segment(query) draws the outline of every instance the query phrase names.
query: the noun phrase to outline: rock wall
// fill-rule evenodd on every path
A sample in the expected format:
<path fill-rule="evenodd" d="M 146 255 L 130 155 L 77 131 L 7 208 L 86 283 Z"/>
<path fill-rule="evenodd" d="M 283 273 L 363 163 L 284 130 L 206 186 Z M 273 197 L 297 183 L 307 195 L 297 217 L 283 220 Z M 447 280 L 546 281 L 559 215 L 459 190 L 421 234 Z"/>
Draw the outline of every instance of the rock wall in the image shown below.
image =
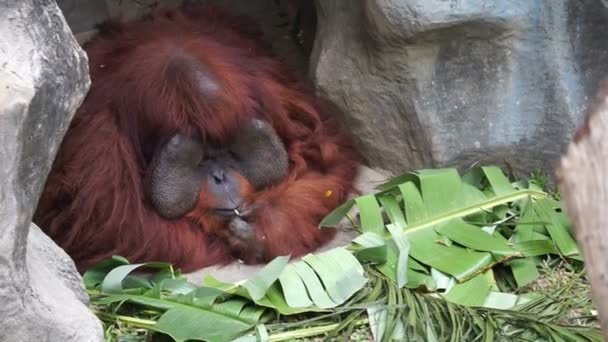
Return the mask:
<path fill-rule="evenodd" d="M 71 0 L 57 0 L 57 1 L 78 41 L 82 44 L 92 37 L 96 32 L 96 25 L 111 18 L 126 21 L 141 17 L 155 7 L 178 7 L 182 5 L 214 5 L 225 9 L 233 14 L 246 16 L 255 22 L 263 33 L 264 40 L 269 43 L 276 55 L 295 71 L 305 74 L 308 66 L 308 52 L 311 47 L 314 33 L 307 30 L 301 39 L 303 44 L 297 44 L 292 31 L 294 22 L 298 21 L 298 25 L 313 25 L 307 22 L 314 18 L 314 8 L 305 5 L 308 0 L 257 0 L 253 1 L 233 0 L 110 0 L 91 1 Z"/>
<path fill-rule="evenodd" d="M 75 111 L 84 98 L 90 83 L 86 56 L 79 47 L 55 2 L 51 0 L 0 0 L 0 304 L 0 341 L 38 342 L 43 341 L 103 341 L 103 331 L 100 323 L 87 308 L 88 299 L 79 276 L 70 258 L 35 226 L 30 223 L 43 185 L 64 134 Z"/>
<path fill-rule="evenodd" d="M 341 120 L 354 134 L 360 148 L 371 165 L 398 172 L 416 168 L 438 166 L 467 166 L 477 161 L 485 163 L 508 163 L 521 176 L 540 168 L 551 173 L 555 162 L 583 117 L 588 99 L 595 91 L 598 81 L 607 75 L 608 64 L 604 62 L 608 56 L 605 39 L 608 35 L 608 11 L 603 2 L 590 0 L 538 1 L 393 0 L 385 1 L 317 0 L 316 4 L 318 25 L 310 72 L 320 89 L 345 110 Z"/>

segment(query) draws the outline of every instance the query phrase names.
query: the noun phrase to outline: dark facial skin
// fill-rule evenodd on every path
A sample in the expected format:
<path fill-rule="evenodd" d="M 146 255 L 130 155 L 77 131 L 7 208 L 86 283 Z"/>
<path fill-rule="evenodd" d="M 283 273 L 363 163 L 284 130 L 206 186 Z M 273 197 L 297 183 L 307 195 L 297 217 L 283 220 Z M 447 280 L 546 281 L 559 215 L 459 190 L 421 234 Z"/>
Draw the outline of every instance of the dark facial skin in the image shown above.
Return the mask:
<path fill-rule="evenodd" d="M 238 135 L 236 139 L 228 147 L 205 147 L 200 141 L 179 134 L 175 135 L 155 153 L 148 171 L 147 191 L 153 206 L 160 215 L 168 219 L 179 218 L 196 207 L 199 199 L 199 191 L 203 185 L 216 204 L 215 213 L 223 217 L 241 216 L 239 210 L 243 200 L 240 195 L 241 191 L 235 172 L 243 176 L 254 188 L 259 189 L 275 184 L 285 178 L 288 172 L 288 156 L 283 143 L 269 124 L 258 119 L 253 119 Z"/>
<path fill-rule="evenodd" d="M 199 166 L 203 160 L 203 146 L 197 141 L 182 135 L 175 135 L 156 153 L 148 169 L 147 182 L 146 187 L 148 192 L 148 196 L 157 212 L 162 216 L 168 219 L 174 219 L 193 209 L 198 200 L 198 194 L 191 190 L 200 188 L 203 177 L 203 173 Z"/>
<path fill-rule="evenodd" d="M 265 122 L 258 119 L 254 119 L 241 131 L 236 139 L 229 148 L 231 155 L 234 159 L 237 170 L 251 183 L 254 188 L 259 189 L 273 185 L 279 182 L 285 178 L 288 172 L 288 157 L 287 152 L 283 144 L 270 125 Z"/>

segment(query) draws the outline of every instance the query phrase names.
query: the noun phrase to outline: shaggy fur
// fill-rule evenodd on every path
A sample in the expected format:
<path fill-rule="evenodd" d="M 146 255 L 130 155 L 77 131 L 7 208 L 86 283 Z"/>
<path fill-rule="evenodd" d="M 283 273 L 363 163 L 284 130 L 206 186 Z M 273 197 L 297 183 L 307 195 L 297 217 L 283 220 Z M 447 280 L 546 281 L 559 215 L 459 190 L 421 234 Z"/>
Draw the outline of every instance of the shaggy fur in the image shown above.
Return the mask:
<path fill-rule="evenodd" d="M 89 59 L 92 84 L 89 94 L 72 121 L 50 173 L 34 219 L 76 262 L 80 272 L 111 255 L 123 255 L 133 262 L 168 261 L 185 271 L 230 261 L 243 252 L 242 248 L 262 250 L 265 261 L 282 254 L 296 256 L 315 249 L 330 238 L 334 232 L 317 228 L 319 220 L 343 201 L 351 189 L 356 170 L 357 157 L 348 139 L 329 122 L 319 101 L 311 90 L 294 79 L 281 63 L 271 56 L 268 47 L 260 44 L 258 33 L 247 26 L 242 19 L 229 16 L 212 7 L 185 10 L 158 10 L 148 17 L 131 23 L 112 23 L 104 25 L 97 36 L 85 46 Z M 238 132 L 238 128 L 255 114 L 271 123 L 286 146 L 290 161 L 290 175 L 278 186 L 247 194 L 255 211 L 250 219 L 256 228 L 257 245 L 248 247 L 230 245 L 225 238 L 225 223 L 207 212 L 213 199 L 201 188 L 200 201 L 194 210 L 178 220 L 165 220 L 154 212 L 145 194 L 144 177 L 153 151 L 163 139 L 176 132 L 199 135 L 205 142 L 226 143 Z"/>

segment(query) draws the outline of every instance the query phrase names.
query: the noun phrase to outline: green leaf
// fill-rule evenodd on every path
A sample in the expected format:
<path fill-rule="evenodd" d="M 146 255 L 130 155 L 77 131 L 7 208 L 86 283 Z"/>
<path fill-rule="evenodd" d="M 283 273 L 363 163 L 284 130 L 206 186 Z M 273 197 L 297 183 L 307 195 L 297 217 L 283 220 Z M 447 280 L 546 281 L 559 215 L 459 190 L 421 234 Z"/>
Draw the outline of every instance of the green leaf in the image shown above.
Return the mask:
<path fill-rule="evenodd" d="M 272 284 L 277 280 L 289 261 L 289 255 L 276 258 L 258 272 L 252 277 L 245 281 L 242 286 L 247 289 L 250 295 L 253 300 L 258 300 L 264 297 L 265 294 Z"/>
<path fill-rule="evenodd" d="M 175 271 L 172 267 L 170 268 L 162 268 L 158 270 L 153 274 L 147 277 L 152 283 L 157 284 L 164 280 L 173 279 L 183 278 L 183 276 L 180 271 Z"/>
<path fill-rule="evenodd" d="M 264 298 L 255 303 L 265 307 L 274 309 L 283 315 L 292 315 L 307 312 L 317 312 L 324 310 L 316 306 L 310 306 L 306 308 L 294 308 L 289 306 L 286 302 L 283 293 L 280 288 L 279 284 L 273 284 L 267 292 Z"/>
<path fill-rule="evenodd" d="M 325 290 L 329 295 L 334 303 L 340 304 L 349 299 L 353 294 L 364 286 L 367 280 L 363 275 L 364 271 L 362 267 L 352 254 L 341 248 L 337 248 L 315 255 L 309 254 L 302 259 L 314 269 L 324 286 Z"/>
<path fill-rule="evenodd" d="M 515 190 L 508 179 L 498 167 L 492 166 L 482 167 L 483 172 L 491 186 L 493 193 L 499 196 L 509 194 L 515 191 Z"/>
<path fill-rule="evenodd" d="M 421 230 L 409 232 L 407 236 L 410 242 L 410 255 L 418 261 L 451 275 L 460 281 L 472 276 L 480 270 L 489 266 L 493 261 L 492 254 L 485 252 L 468 251 L 457 246 L 444 246 L 434 242 L 438 237 L 437 233 L 433 230 Z"/>
<path fill-rule="evenodd" d="M 404 230 L 406 226 L 406 222 L 405 217 L 399 206 L 398 201 L 389 195 L 379 197 L 379 200 L 392 223 L 386 226 L 386 227 L 391 235 L 393 243 L 391 246 L 391 253 L 387 253 L 387 257 L 392 260 L 386 260 L 391 264 L 396 264 L 395 268 L 397 284 L 399 288 L 403 287 L 407 282 L 407 267 L 409 247 L 409 243 L 405 235 Z M 392 259 L 396 257 L 396 261 Z"/>
<path fill-rule="evenodd" d="M 387 310 L 381 306 L 370 306 L 367 310 L 367 314 L 368 316 L 370 329 L 374 338 L 374 341 L 383 341 L 384 333 L 386 329 L 387 317 Z"/>
<path fill-rule="evenodd" d="M 497 260 L 501 258 L 520 255 L 521 254 L 508 246 L 505 240 L 485 232 L 479 228 L 466 223 L 460 219 L 454 219 L 435 228 L 438 233 L 447 237 L 451 240 L 471 249 L 490 252 L 494 255 L 498 257 Z"/>
<path fill-rule="evenodd" d="M 415 289 L 422 287 L 430 291 L 433 291 L 437 289 L 437 287 L 433 279 L 427 274 L 422 273 L 414 270 L 408 267 L 407 272 L 407 278 L 408 280 L 405 287 Z"/>
<path fill-rule="evenodd" d="M 389 224 L 387 227 L 391 234 L 398 251 L 397 258 L 396 274 L 397 286 L 400 288 L 406 285 L 407 281 L 408 281 L 407 276 L 408 265 L 407 264 L 409 256 L 409 243 L 403 230 L 403 228 L 400 229 L 398 225 L 393 224 Z"/>
<path fill-rule="evenodd" d="M 258 342 L 266 342 L 270 340 L 268 332 L 264 324 L 258 324 L 256 327 L 256 338 Z"/>
<path fill-rule="evenodd" d="M 386 240 L 385 257 L 385 262 L 376 265 L 375 267 L 381 272 L 389 278 L 395 282 L 397 282 L 398 261 L 399 257 L 399 250 L 397 246 L 393 240 Z"/>
<path fill-rule="evenodd" d="M 223 341 L 231 339 L 250 329 L 258 322 L 262 315 L 264 309 L 255 309 L 251 307 L 243 307 L 248 304 L 243 301 L 234 300 L 213 304 L 222 293 L 214 289 L 198 288 L 195 293 L 175 298 L 160 299 L 140 295 L 124 294 L 111 295 L 94 303 L 98 305 L 126 301 L 166 311 L 152 328 L 153 330 L 165 333 L 180 341 L 192 339 L 215 341 Z"/>
<path fill-rule="evenodd" d="M 370 232 L 378 234 L 382 234 L 384 230 L 384 224 L 381 212 L 380 207 L 374 195 L 365 195 L 355 199 L 355 201 L 359 210 L 361 222 L 361 227 L 364 232 Z"/>
<path fill-rule="evenodd" d="M 518 287 L 523 287 L 527 285 L 538 278 L 540 274 L 537 269 L 536 261 L 529 259 L 510 260 L 509 264 Z"/>
<path fill-rule="evenodd" d="M 205 287 L 199 287 L 194 290 L 184 295 L 178 295 L 176 300 L 181 303 L 191 304 L 196 306 L 205 307 L 210 307 L 218 301 L 223 299 L 224 294 L 216 289 Z"/>
<path fill-rule="evenodd" d="M 386 243 L 384 239 L 379 235 L 371 232 L 367 232 L 357 236 L 354 240 L 353 238 L 353 242 L 365 248 L 373 248 L 383 246 L 385 246 Z"/>
<path fill-rule="evenodd" d="M 505 310 L 515 307 L 518 302 L 520 298 L 516 294 L 505 293 L 494 291 L 490 291 L 484 302 L 481 306 L 488 308 L 498 309 Z"/>
<path fill-rule="evenodd" d="M 451 287 L 455 285 L 455 279 L 452 277 L 444 273 L 433 268 L 431 270 L 431 275 L 433 279 L 435 282 L 437 289 L 446 290 L 446 291 L 450 289 Z"/>
<path fill-rule="evenodd" d="M 164 279 L 157 283 L 151 282 L 151 284 L 154 284 L 144 295 L 157 298 L 162 298 L 164 293 L 185 295 L 186 294 L 191 293 L 197 289 L 197 287 L 184 278 L 177 279 Z"/>
<path fill-rule="evenodd" d="M 521 242 L 535 239 L 533 237 L 535 229 L 541 228 L 544 229 L 541 220 L 536 213 L 534 206 L 533 201 L 530 197 L 525 203 L 525 205 L 521 212 L 519 221 L 518 222 L 514 239 L 515 242 Z"/>
<path fill-rule="evenodd" d="M 459 196 L 462 183 L 460 177 L 455 169 L 440 169 L 438 170 L 422 170 L 415 172 L 420 181 L 420 189 L 427 214 L 432 215 L 436 215 L 443 214 L 459 207 L 461 203 Z"/>
<path fill-rule="evenodd" d="M 405 272 L 402 266 L 410 261 L 402 256 L 403 242 L 409 243 L 409 254 L 414 262 L 439 270 L 454 277 L 461 283 L 494 265 L 516 258 L 546 254 L 552 250 L 549 238 L 534 230 L 519 224 L 512 237 L 508 234 L 514 230 L 502 226 L 517 220 L 518 205 L 524 203 L 524 211 L 536 214 L 535 210 L 525 209 L 526 205 L 547 197 L 546 193 L 537 190 L 515 188 L 504 174 L 496 167 L 473 168 L 462 180 L 455 169 L 421 170 L 396 178 L 404 182 L 391 181 L 382 186 L 382 192 L 375 195 L 364 195 L 354 200 L 361 212 L 363 231 L 372 231 L 386 240 L 385 244 L 375 242 L 373 247 L 367 242 L 370 249 L 384 245 L 387 249 L 368 250 L 358 247 L 356 240 L 352 250 L 360 260 L 374 262 L 377 269 L 401 286 L 405 277 L 409 277 L 410 271 Z M 405 235 L 400 235 L 395 226 L 405 226 Z M 383 212 L 394 226 L 386 225 L 382 217 Z M 527 214 L 528 224 L 537 217 Z M 465 218 L 476 224 L 464 223 Z M 481 229 L 492 225 L 492 230 Z"/>
<path fill-rule="evenodd" d="M 468 306 L 476 306 L 480 307 L 483 306 L 490 292 L 492 285 L 487 276 L 483 274 L 479 274 L 468 281 L 454 285 L 447 293 L 443 295 L 443 298 L 453 303 Z"/>
<path fill-rule="evenodd" d="M 483 188 L 483 182 L 486 178 L 485 174 L 481 167 L 473 167 L 465 171 L 461 178 L 463 183 L 469 184 L 476 188 L 481 189 Z"/>
<path fill-rule="evenodd" d="M 416 181 L 418 180 L 414 173 L 410 172 L 408 172 L 392 178 L 388 180 L 384 183 L 378 186 L 378 188 L 383 191 L 381 192 L 386 192 L 390 191 L 396 187 L 396 186 L 407 183 L 411 181 Z"/>
<path fill-rule="evenodd" d="M 515 243 L 513 246 L 513 248 L 521 253 L 525 256 L 529 257 L 545 255 L 552 254 L 559 254 L 554 242 L 548 239 L 546 240 L 531 240 Z"/>
<path fill-rule="evenodd" d="M 357 259 L 363 262 L 384 263 L 387 259 L 387 248 L 386 241 L 382 237 L 375 233 L 367 232 L 355 238 L 352 242 L 355 244 L 352 249 Z M 362 246 L 359 248 L 355 245 Z"/>
<path fill-rule="evenodd" d="M 546 199 L 538 199 L 534 208 L 538 216 L 542 221 L 547 222 L 545 227 L 554 241 L 561 253 L 566 256 L 570 256 L 579 254 L 578 248 L 576 242 L 570 235 L 567 229 L 562 225 L 562 221 L 556 217 L 555 212 L 550 200 Z"/>
<path fill-rule="evenodd" d="M 286 315 L 309 311 L 319 311 L 323 309 L 332 308 L 342 304 L 365 285 L 366 279 L 363 275 L 364 271 L 358 260 L 342 246 L 318 254 L 305 256 L 302 260 L 286 265 L 287 259 L 280 258 L 241 285 L 220 282 L 209 276 L 205 277 L 204 284 L 224 292 L 252 299 L 256 304 L 275 309 Z M 255 286 L 244 287 L 255 278 Z"/>
<path fill-rule="evenodd" d="M 337 226 L 340 222 L 348 213 L 355 204 L 355 200 L 349 200 L 335 209 L 322 220 L 319 224 L 319 228 L 326 227 L 333 227 Z"/>
<path fill-rule="evenodd" d="M 133 271 L 140 267 L 153 268 L 171 268 L 171 265 L 167 263 L 153 262 L 146 263 L 134 264 L 120 266 L 113 269 L 108 273 L 101 284 L 101 288 L 102 292 L 107 293 L 119 293 L 123 292 L 123 282 L 128 275 Z"/>
<path fill-rule="evenodd" d="M 310 298 L 317 307 L 322 308 L 330 308 L 334 307 L 338 305 L 338 303 L 333 302 L 329 295 L 326 292 L 323 286 L 318 277 L 314 271 L 308 264 L 304 263 L 295 263 L 294 266 L 296 272 L 304 283 L 308 291 Z"/>
<path fill-rule="evenodd" d="M 85 285 L 87 289 L 91 289 L 95 288 L 102 283 L 107 274 L 113 269 L 119 266 L 128 265 L 129 261 L 125 258 L 120 256 L 113 256 L 110 259 L 103 261 L 95 266 L 86 271 L 83 276 L 83 280 Z"/>
<path fill-rule="evenodd" d="M 398 230 L 404 230 L 407 225 L 404 214 L 399 206 L 398 202 L 395 198 L 391 196 L 386 195 L 378 198 L 381 204 L 388 216 L 391 222 L 395 225 Z"/>
<path fill-rule="evenodd" d="M 410 257 L 408 261 L 408 266 L 413 269 L 424 273 L 427 274 L 429 274 L 429 270 L 424 266 L 414 259 L 413 259 Z"/>
<path fill-rule="evenodd" d="M 407 215 L 407 220 L 410 225 L 420 222 L 424 220 L 428 217 L 425 206 L 420 193 L 414 182 L 408 182 L 398 186 L 399 189 L 403 197 L 405 212 Z"/>
<path fill-rule="evenodd" d="M 295 308 L 304 308 L 313 305 L 313 303 L 309 297 L 305 286 L 298 274 L 293 265 L 287 265 L 279 278 L 285 299 L 289 306 Z"/>
<path fill-rule="evenodd" d="M 354 255 L 358 260 L 362 262 L 377 263 L 385 263 L 387 260 L 387 245 L 377 247 L 361 249 L 357 249 L 353 251 Z"/>
<path fill-rule="evenodd" d="M 153 329 L 171 336 L 175 341 L 200 340 L 206 340 L 212 342 L 220 342 L 229 341 L 239 336 L 253 327 L 256 322 L 248 322 L 220 315 L 216 313 L 191 307 L 177 307 L 169 310 L 162 315 Z"/>

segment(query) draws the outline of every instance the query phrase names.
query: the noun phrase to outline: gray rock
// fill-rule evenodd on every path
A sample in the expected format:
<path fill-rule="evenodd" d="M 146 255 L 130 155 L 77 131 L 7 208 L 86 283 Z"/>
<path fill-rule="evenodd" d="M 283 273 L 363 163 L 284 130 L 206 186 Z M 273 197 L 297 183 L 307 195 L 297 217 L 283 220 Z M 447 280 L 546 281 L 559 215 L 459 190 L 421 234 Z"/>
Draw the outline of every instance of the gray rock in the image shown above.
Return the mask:
<path fill-rule="evenodd" d="M 286 10 L 285 6 L 281 6 L 276 0 L 257 0 L 253 1 L 231 0 L 185 0 L 187 4 L 212 5 L 217 6 L 232 14 L 244 16 L 253 21 L 261 31 L 263 36 L 262 39 L 268 43 L 274 54 L 294 72 L 304 74 L 308 63 L 307 57 L 302 48 L 298 46 L 289 31 L 292 29 L 289 15 Z M 299 0 L 288 0 L 295 6 Z"/>
<path fill-rule="evenodd" d="M 87 298 L 79 275 L 69 257 L 36 227 L 30 227 L 32 215 L 45 180 L 60 143 L 73 114 L 84 98 L 90 84 L 86 57 L 76 42 L 55 2 L 50 0 L 0 0 L 0 301 L 1 341 L 103 341 L 102 325 L 87 308 Z"/>
<path fill-rule="evenodd" d="M 487 163 L 508 162 L 520 177 L 537 168 L 552 172 L 554 164 L 584 114 L 586 105 L 599 80 L 606 76 L 608 51 L 605 40 L 608 35 L 608 10 L 602 1 L 536 1 L 522 0 L 510 1 L 418 0 L 364 1 L 316 1 L 318 13 L 317 35 L 311 59 L 311 73 L 318 87 L 346 112 L 341 119 L 353 132 L 359 147 L 371 165 L 398 172 L 416 168 L 436 166 L 467 166 L 476 161 Z"/>
<path fill-rule="evenodd" d="M 279 5 L 276 0 L 259 0 L 253 1 L 231 0 L 142 0 L 134 1 L 116 0 L 94 1 L 68 0 L 56 0 L 62 10 L 70 27 L 74 33 L 79 43 L 84 44 L 97 32 L 96 25 L 110 18 L 123 21 L 127 21 L 139 18 L 149 13 L 152 8 L 156 7 L 174 8 L 183 5 L 212 5 L 217 6 L 232 14 L 246 16 L 254 22 L 262 32 L 264 40 L 269 43 L 273 51 L 281 60 L 298 73 L 305 74 L 308 63 L 306 51 L 314 32 L 302 38 L 305 42 L 306 47 L 299 46 L 292 35 L 294 21 L 302 21 L 303 19 L 296 19 L 297 11 L 304 8 L 312 12 L 312 6 L 302 5 L 308 0 L 281 0 Z M 314 17 L 314 13 L 306 13 L 305 18 Z"/>
<path fill-rule="evenodd" d="M 159 7 L 171 8 L 180 6 L 183 2 L 183 0 L 139 0 L 135 1 L 115 0 L 104 0 L 109 11 L 109 15 L 111 18 L 115 18 L 123 20 L 130 20 L 141 17 L 149 12 L 152 8 Z M 63 1 L 74 1 L 78 2 L 78 0 L 60 0 Z"/>
<path fill-rule="evenodd" d="M 95 26 L 107 20 L 109 16 L 109 5 L 104 1 L 86 1 L 86 2 L 78 0 L 58 0 L 57 3 L 73 33 L 78 33 L 88 31 L 95 29 Z M 132 1 L 117 1 L 109 0 L 112 4 L 116 3 L 116 6 L 120 6 L 118 2 L 133 3 Z"/>
<path fill-rule="evenodd" d="M 0 332 L 0 341 L 44 341 L 91 342 L 104 341 L 102 325 L 95 315 L 88 309 L 88 296 L 81 278 L 69 256 L 35 225 L 31 224 L 29 231 L 27 249 L 27 268 L 29 275 L 29 284 L 25 301 L 25 311 L 20 315 L 12 316 L 15 330 L 8 329 L 3 325 L 4 331 Z M 3 336 L 3 332 L 11 335 Z"/>
<path fill-rule="evenodd" d="M 97 25 L 102 23 L 111 18 L 124 21 L 136 19 L 146 14 L 155 6 L 170 7 L 176 7 L 182 4 L 182 0 L 141 0 L 133 1 L 117 0 L 93 1 L 71 0 L 56 0 L 78 42 L 83 44 L 94 36 L 97 32 Z"/>

